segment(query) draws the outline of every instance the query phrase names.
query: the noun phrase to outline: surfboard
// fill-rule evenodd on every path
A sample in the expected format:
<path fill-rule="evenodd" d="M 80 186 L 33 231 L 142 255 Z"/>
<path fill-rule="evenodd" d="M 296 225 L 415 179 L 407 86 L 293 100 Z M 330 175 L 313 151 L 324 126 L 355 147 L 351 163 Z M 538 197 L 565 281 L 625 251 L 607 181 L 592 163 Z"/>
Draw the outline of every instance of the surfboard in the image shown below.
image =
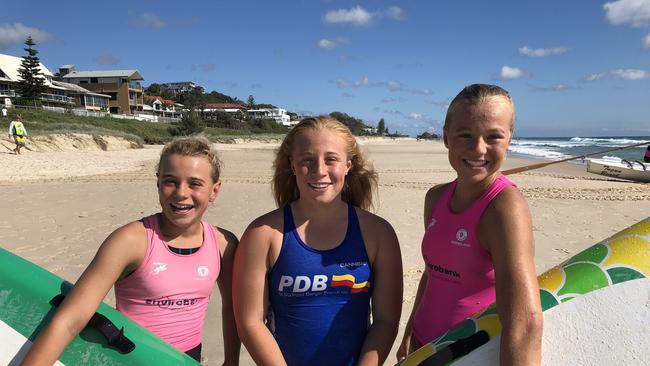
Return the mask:
<path fill-rule="evenodd" d="M 542 363 L 550 365 L 601 364 L 636 364 L 650 358 L 650 338 L 647 334 L 650 324 L 650 217 L 580 252 L 566 261 L 538 276 L 542 309 L 544 313 L 544 332 L 542 344 Z M 430 343 L 423 346 L 397 364 L 402 366 L 425 365 L 497 365 L 501 327 L 496 310 L 496 305 L 492 304 L 482 311 L 461 323 Z"/>
<path fill-rule="evenodd" d="M 39 332 L 48 322 L 57 309 L 52 300 L 58 295 L 66 294 L 73 285 L 39 266 L 0 248 L 0 365 L 19 365 Z M 123 329 L 123 336 L 131 342 L 133 347 L 119 349 L 111 345 L 103 334 L 93 327 L 86 327 L 68 346 L 60 356 L 57 366 L 68 365 L 200 365 L 196 361 L 129 319 L 107 304 L 102 303 L 97 310 L 97 316 L 92 320 L 110 321 L 108 328 L 115 330 Z M 102 323 L 101 327 L 107 328 L 106 323 Z M 130 345 L 125 340 L 122 344 Z"/>

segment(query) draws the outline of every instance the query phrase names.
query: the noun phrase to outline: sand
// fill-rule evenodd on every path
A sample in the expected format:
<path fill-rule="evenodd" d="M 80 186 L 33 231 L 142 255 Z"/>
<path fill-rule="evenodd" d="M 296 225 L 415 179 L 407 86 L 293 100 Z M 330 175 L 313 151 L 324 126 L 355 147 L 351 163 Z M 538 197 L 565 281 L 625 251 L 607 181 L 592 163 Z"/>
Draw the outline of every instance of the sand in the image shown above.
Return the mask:
<path fill-rule="evenodd" d="M 129 149 L 113 142 L 106 151 L 84 147 L 25 151 L 19 156 L 0 151 L 0 187 L 3 197 L 0 203 L 0 246 L 37 264 L 74 283 L 92 258 L 100 243 L 112 230 L 129 221 L 138 219 L 159 210 L 153 172 L 161 146 L 147 146 L 141 149 Z M 532 212 L 536 247 L 535 263 L 538 274 L 598 241 L 650 215 L 650 185 L 616 180 L 587 173 L 583 165 L 563 163 L 537 170 L 511 176 L 526 197 Z M 379 174 L 378 204 L 375 212 L 388 220 L 396 230 L 402 248 L 405 288 L 404 307 L 399 335 L 387 364 L 392 364 L 413 300 L 423 265 L 420 255 L 420 243 L 423 230 L 423 197 L 430 186 L 451 180 L 454 176 L 447 161 L 446 150 L 440 142 L 383 139 L 360 141 Z M 271 164 L 277 143 L 216 144 L 224 162 L 222 191 L 215 204 L 206 213 L 207 220 L 240 236 L 251 220 L 275 207 L 270 190 Z M 215 291 L 207 317 L 204 338 L 204 365 L 219 365 L 222 360 L 222 348 L 218 291 Z M 525 160 L 509 158 L 503 169 L 532 163 Z M 249 354 L 242 348 L 241 364 L 253 364 Z M 114 305 L 114 294 L 110 292 L 105 302 Z"/>

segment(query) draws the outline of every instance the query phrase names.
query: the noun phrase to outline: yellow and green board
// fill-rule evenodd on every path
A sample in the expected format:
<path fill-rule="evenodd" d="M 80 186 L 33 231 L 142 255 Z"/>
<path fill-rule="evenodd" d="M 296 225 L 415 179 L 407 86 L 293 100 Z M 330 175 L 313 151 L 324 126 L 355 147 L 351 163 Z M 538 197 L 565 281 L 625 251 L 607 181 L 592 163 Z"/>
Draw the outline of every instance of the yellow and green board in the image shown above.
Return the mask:
<path fill-rule="evenodd" d="M 633 280 L 650 277 L 650 217 L 649 217 L 582 251 L 561 264 L 549 270 L 538 277 L 542 310 L 547 310 L 575 298 L 606 287 Z M 492 304 L 471 318 L 467 319 L 432 342 L 421 347 L 398 364 L 402 366 L 415 366 L 459 340 L 467 338 L 481 331 L 487 332 L 491 340 L 501 334 L 501 325 L 496 310 L 496 305 Z"/>

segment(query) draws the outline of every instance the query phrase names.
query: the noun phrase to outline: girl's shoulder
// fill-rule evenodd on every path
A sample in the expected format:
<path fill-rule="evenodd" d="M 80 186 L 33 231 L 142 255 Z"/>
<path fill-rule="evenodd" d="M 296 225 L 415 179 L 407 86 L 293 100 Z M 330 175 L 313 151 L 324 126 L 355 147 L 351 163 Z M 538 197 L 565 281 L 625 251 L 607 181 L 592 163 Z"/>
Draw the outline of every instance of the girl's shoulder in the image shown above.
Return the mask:
<path fill-rule="evenodd" d="M 252 230 L 265 230 L 269 229 L 274 230 L 278 230 L 282 231 L 282 228 L 284 220 L 284 212 L 283 208 L 279 208 L 274 210 L 260 216 L 253 220 L 248 226 L 247 231 Z"/>

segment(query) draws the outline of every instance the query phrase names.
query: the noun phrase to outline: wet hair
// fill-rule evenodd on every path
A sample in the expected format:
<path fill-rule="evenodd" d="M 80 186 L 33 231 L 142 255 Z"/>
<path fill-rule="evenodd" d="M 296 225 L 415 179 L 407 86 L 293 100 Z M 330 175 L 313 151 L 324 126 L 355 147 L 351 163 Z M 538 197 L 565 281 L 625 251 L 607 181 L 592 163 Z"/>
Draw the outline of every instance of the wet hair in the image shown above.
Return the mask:
<path fill-rule="evenodd" d="M 212 168 L 211 177 L 214 183 L 219 181 L 221 166 L 222 164 L 215 149 L 212 149 L 210 141 L 203 137 L 184 137 L 182 138 L 177 138 L 166 144 L 162 150 L 159 161 L 156 167 L 156 172 L 158 176 L 160 172 L 161 163 L 171 155 L 175 155 L 195 157 L 205 157 L 209 162 Z"/>
<path fill-rule="evenodd" d="M 292 154 L 297 136 L 308 130 L 329 130 L 337 133 L 345 141 L 347 159 L 351 160 L 351 167 L 345 178 L 345 184 L 341 196 L 343 201 L 366 210 L 372 206 L 372 199 L 373 192 L 377 187 L 377 175 L 370 163 L 366 161 L 355 138 L 347 127 L 336 119 L 326 116 L 308 117 L 303 119 L 289 131 L 278 150 L 273 164 L 274 172 L 272 183 L 273 194 L 278 207 L 282 207 L 298 199 L 300 196 L 295 177 L 291 165 L 290 158 Z"/>
<path fill-rule="evenodd" d="M 513 132 L 514 130 L 515 108 L 514 103 L 509 93 L 504 89 L 497 85 L 485 84 L 472 84 L 462 89 L 451 102 L 446 115 L 444 125 L 444 129 L 447 129 L 451 121 L 452 115 L 463 105 L 476 105 L 494 98 L 503 97 L 512 106 L 512 117 L 510 123 L 510 131 Z"/>

